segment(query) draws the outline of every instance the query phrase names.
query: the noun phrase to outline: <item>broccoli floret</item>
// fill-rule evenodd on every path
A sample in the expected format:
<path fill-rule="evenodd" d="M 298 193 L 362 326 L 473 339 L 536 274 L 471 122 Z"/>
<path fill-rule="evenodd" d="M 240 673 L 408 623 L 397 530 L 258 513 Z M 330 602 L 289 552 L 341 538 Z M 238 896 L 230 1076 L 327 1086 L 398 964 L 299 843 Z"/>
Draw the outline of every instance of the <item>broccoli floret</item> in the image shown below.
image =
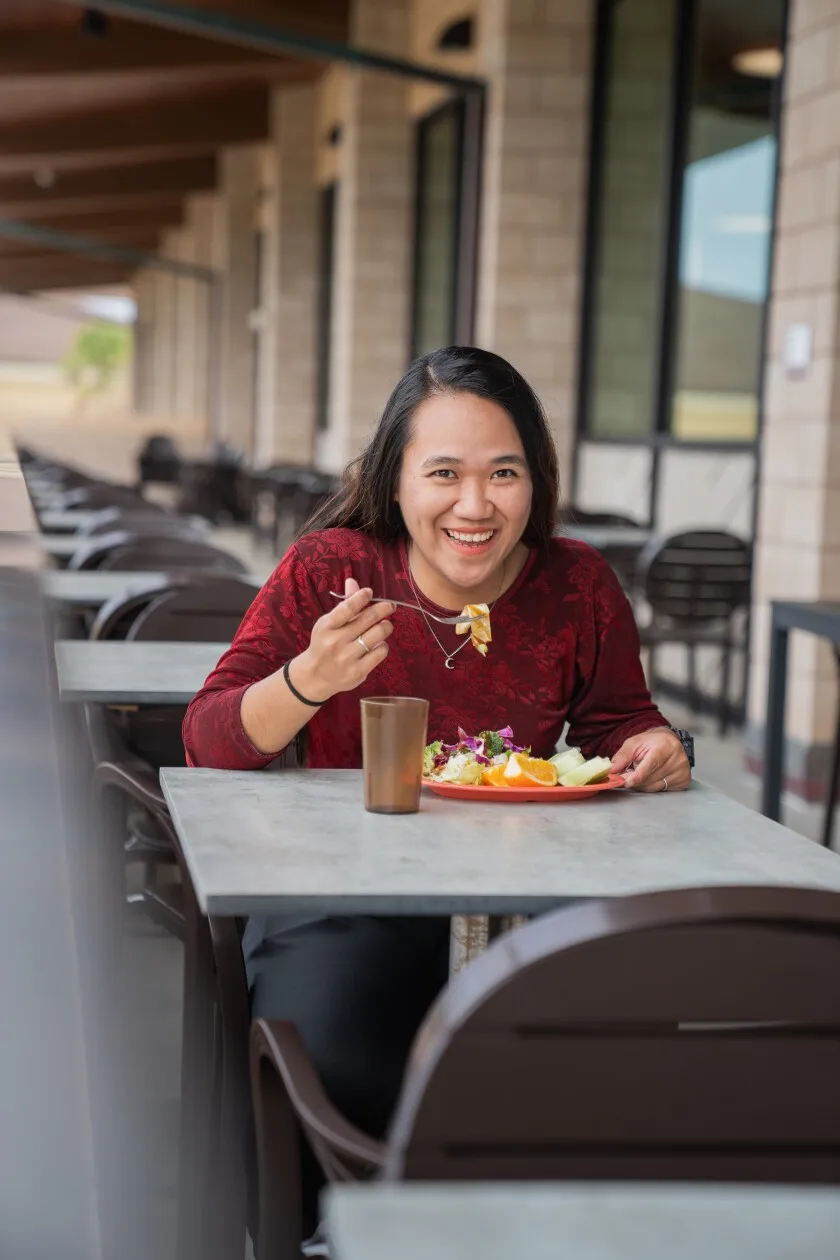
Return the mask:
<path fill-rule="evenodd" d="M 495 731 L 482 731 L 479 736 L 484 742 L 485 755 L 491 758 L 501 754 L 505 751 L 505 747 L 503 739 Z"/>

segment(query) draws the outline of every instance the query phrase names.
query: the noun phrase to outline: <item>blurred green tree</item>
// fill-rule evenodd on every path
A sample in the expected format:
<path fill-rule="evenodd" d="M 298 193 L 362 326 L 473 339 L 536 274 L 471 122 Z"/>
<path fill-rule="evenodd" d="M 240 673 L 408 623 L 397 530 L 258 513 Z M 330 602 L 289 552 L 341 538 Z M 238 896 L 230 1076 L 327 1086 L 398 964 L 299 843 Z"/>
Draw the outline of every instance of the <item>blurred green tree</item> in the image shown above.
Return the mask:
<path fill-rule="evenodd" d="M 117 324 L 94 322 L 82 328 L 63 361 L 64 370 L 82 396 L 104 391 L 118 372 L 129 360 L 131 351 L 131 335 L 129 329 Z"/>

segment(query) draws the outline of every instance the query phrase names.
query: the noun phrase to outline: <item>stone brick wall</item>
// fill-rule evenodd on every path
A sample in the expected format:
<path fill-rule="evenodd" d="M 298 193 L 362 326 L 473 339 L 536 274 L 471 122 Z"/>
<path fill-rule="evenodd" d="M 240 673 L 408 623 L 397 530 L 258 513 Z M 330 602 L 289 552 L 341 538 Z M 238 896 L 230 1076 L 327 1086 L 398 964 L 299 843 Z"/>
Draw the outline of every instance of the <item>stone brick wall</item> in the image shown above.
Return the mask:
<path fill-rule="evenodd" d="M 411 137 L 405 80 L 388 74 L 353 69 L 348 73 L 341 147 L 333 303 L 331 384 L 329 404 L 330 426 L 319 438 L 318 462 L 327 469 L 340 469 L 362 449 L 376 423 L 390 390 L 405 368 L 407 355 L 411 227 Z M 357 0 L 353 10 L 351 40 L 359 45 L 405 56 L 408 45 L 410 0 Z"/>
<path fill-rule="evenodd" d="M 510 359 L 536 389 L 548 412 L 563 467 L 571 466 L 587 159 L 589 79 L 592 0 L 486 0 L 483 9 L 483 60 L 490 82 L 477 341 Z"/>
<path fill-rule="evenodd" d="M 769 639 L 769 602 L 775 598 L 840 600 L 840 366 L 838 307 L 840 280 L 840 5 L 837 0 L 793 0 L 791 7 L 770 334 L 765 379 L 765 411 L 755 577 L 749 713 L 755 748 L 764 722 Z M 825 771 L 827 744 L 832 740 L 836 708 L 836 672 L 830 649 L 818 640 L 804 635 L 792 637 L 787 722 L 789 775 L 796 785 Z M 787 326 L 803 321 L 813 328 L 813 363 L 804 378 L 790 378 L 782 357 Z"/>

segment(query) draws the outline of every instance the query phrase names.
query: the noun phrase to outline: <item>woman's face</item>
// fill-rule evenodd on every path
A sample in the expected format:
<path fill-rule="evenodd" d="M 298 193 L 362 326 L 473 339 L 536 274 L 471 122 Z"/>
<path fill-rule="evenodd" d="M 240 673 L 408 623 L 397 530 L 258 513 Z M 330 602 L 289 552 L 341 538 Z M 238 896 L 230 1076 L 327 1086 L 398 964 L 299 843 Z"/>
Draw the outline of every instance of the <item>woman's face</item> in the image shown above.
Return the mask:
<path fill-rule="evenodd" d="M 415 554 L 441 578 L 459 590 L 468 591 L 489 584 L 519 542 L 529 521 L 532 496 L 532 482 L 520 437 L 508 413 L 496 403 L 468 393 L 452 393 L 430 397 L 419 406 L 414 417 L 412 439 L 404 451 L 398 487 L 398 498 L 405 524 L 413 542 Z"/>

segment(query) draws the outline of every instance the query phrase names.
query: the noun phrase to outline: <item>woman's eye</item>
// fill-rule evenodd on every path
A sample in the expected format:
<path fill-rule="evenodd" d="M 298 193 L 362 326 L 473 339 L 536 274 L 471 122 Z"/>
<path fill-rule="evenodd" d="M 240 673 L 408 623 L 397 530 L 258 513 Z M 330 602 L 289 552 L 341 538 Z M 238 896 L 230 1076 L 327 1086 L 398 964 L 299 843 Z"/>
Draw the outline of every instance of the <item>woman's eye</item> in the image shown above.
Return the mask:
<path fill-rule="evenodd" d="M 432 474 L 432 477 L 439 479 L 452 479 L 455 477 L 455 473 L 453 469 L 446 469 L 444 468 L 435 470 Z"/>
<path fill-rule="evenodd" d="M 493 477 L 497 479 L 508 479 L 515 478 L 517 475 L 516 471 L 512 468 L 502 468 L 504 469 L 499 469 L 494 472 Z"/>

